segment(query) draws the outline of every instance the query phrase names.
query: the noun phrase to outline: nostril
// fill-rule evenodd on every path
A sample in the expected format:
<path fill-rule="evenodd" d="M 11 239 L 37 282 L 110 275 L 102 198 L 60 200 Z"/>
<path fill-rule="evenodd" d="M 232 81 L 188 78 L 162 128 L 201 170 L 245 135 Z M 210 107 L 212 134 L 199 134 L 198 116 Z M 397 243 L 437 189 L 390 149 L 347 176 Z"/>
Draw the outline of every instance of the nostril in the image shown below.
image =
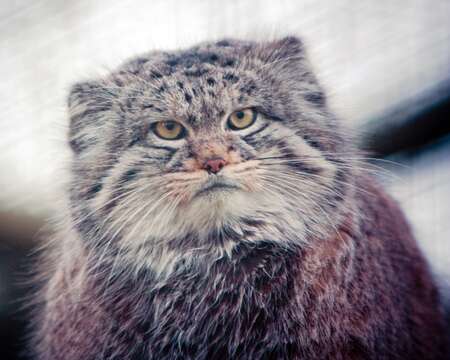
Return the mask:
<path fill-rule="evenodd" d="M 226 164 L 226 162 L 224 159 L 220 158 L 213 158 L 215 159 L 210 159 L 206 160 L 204 164 L 204 169 L 209 173 L 217 174 Z"/>

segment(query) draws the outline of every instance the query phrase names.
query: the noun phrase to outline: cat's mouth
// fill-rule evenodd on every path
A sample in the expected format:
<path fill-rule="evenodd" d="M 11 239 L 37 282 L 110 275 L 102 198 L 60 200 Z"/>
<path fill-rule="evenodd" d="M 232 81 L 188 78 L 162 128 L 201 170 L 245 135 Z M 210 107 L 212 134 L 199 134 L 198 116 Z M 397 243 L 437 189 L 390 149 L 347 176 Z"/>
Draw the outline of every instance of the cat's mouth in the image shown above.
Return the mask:
<path fill-rule="evenodd" d="M 230 181 L 223 177 L 214 176 L 203 184 L 203 186 L 195 193 L 195 197 L 209 195 L 214 193 L 223 192 L 228 192 L 238 190 L 241 188 L 235 183 Z"/>

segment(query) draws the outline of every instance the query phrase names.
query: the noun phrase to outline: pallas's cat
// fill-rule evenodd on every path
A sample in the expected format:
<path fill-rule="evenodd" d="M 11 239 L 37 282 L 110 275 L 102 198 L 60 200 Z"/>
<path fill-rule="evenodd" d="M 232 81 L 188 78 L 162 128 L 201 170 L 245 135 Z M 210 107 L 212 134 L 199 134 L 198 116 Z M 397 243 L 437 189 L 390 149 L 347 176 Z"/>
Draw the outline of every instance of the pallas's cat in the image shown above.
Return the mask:
<path fill-rule="evenodd" d="M 397 205 L 372 180 L 345 130 L 328 108 L 326 98 L 308 62 L 302 42 L 293 36 L 264 42 L 230 40 L 206 43 L 185 50 L 168 52 L 155 51 L 133 59 L 105 77 L 75 85 L 69 95 L 70 130 L 68 139 L 73 152 L 72 177 L 66 205 L 53 240 L 45 251 L 44 286 L 40 293 L 41 305 L 36 313 L 32 347 L 40 360 L 151 359 L 443 359 L 445 351 L 443 323 L 437 293 L 426 264 Z"/>

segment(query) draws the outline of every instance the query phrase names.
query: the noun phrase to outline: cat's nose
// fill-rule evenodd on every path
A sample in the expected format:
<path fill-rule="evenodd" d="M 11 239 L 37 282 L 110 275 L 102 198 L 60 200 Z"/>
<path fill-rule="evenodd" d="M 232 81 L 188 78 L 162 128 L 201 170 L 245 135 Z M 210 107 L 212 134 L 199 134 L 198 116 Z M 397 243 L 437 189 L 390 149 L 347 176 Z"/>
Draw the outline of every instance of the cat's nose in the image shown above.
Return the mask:
<path fill-rule="evenodd" d="M 205 161 L 203 165 L 203 169 L 205 169 L 208 173 L 213 174 L 217 174 L 227 163 L 224 159 L 220 158 L 213 158 Z"/>

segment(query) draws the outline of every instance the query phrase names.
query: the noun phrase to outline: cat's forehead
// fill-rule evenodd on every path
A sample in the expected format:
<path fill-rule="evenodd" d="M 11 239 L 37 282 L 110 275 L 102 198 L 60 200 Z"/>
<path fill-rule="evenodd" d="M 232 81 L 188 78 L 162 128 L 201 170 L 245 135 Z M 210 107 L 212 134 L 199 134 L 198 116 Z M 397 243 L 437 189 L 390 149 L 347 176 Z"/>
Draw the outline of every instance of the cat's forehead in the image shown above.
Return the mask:
<path fill-rule="evenodd" d="M 256 76 L 249 52 L 251 46 L 247 43 L 234 43 L 230 40 L 224 40 L 216 43 L 209 43 L 182 51 L 170 52 L 160 52 L 136 59 L 121 70 L 132 72 L 138 78 L 143 94 L 135 94 L 135 101 L 143 107 L 159 112 L 163 118 L 165 116 L 189 122 L 193 126 L 211 122 L 238 108 L 255 105 Z"/>
<path fill-rule="evenodd" d="M 190 68 L 194 66 L 208 65 L 213 65 L 217 67 L 232 67 L 236 64 L 236 60 L 251 56 L 251 50 L 256 47 L 256 43 L 237 40 L 223 40 L 216 42 L 207 42 L 186 49 L 173 51 L 154 51 L 133 60 L 125 65 L 125 67 L 131 67 L 136 64 L 141 65 L 144 69 L 148 64 L 162 68 L 165 74 L 170 74 L 178 70 L 182 70 Z"/>
<path fill-rule="evenodd" d="M 225 40 L 217 43 L 207 43 L 184 50 L 169 52 L 164 54 L 166 58 L 164 62 L 175 71 L 178 68 L 186 69 L 196 65 L 199 66 L 209 64 L 218 67 L 231 67 L 236 64 L 236 60 L 243 56 L 251 47 L 251 45 L 238 42 L 231 43 L 231 42 Z"/>

